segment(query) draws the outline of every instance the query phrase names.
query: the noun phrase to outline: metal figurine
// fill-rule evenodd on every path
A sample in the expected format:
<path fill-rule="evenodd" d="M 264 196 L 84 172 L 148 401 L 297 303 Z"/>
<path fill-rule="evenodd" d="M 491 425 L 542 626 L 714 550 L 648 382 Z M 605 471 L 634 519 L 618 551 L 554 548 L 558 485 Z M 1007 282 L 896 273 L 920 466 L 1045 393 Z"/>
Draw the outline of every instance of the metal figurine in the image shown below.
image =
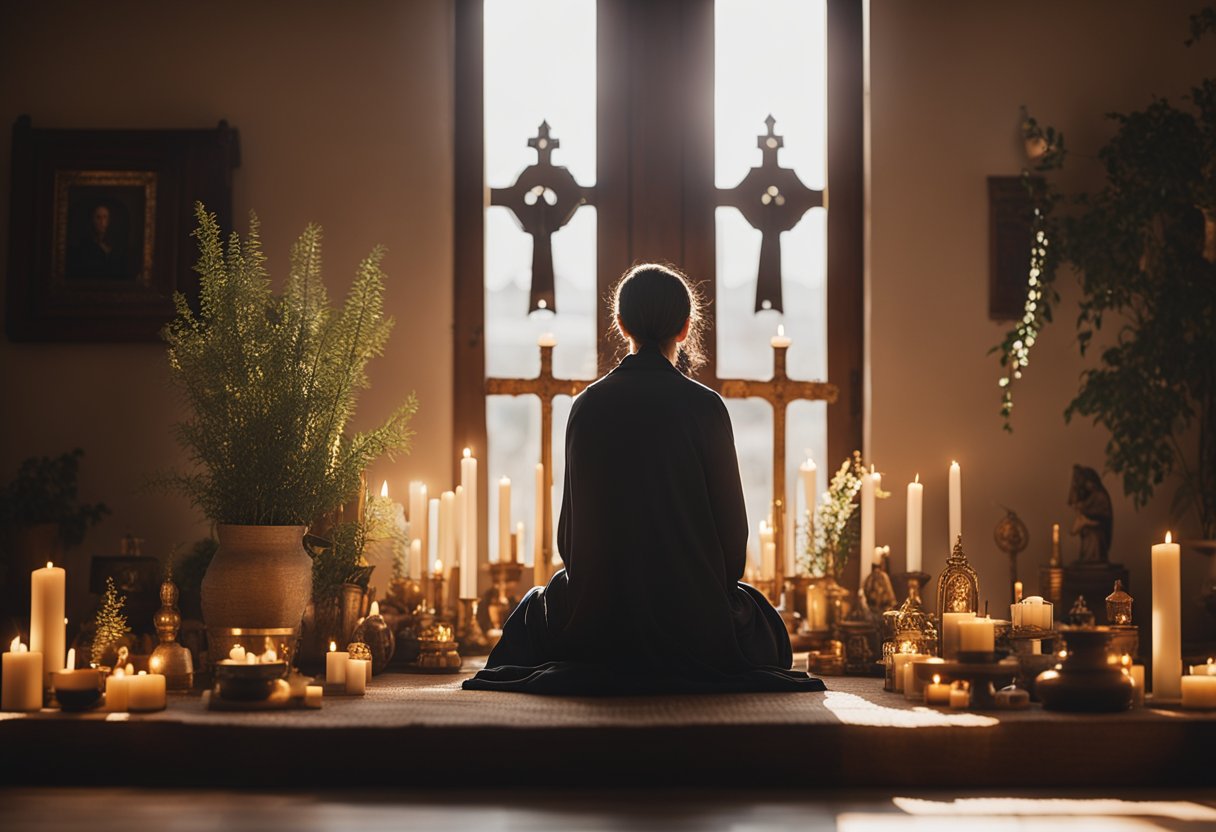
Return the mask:
<path fill-rule="evenodd" d="M 994 537 L 997 547 L 1009 557 L 1010 569 L 1010 584 L 1011 590 L 1018 581 L 1017 558 L 1020 552 L 1027 547 L 1029 540 L 1029 533 L 1025 525 L 1014 511 L 1006 508 L 1006 514 L 997 525 L 994 531 Z M 1019 599 L 1011 595 L 1011 599 L 1015 604 Z"/>
<path fill-rule="evenodd" d="M 937 622 L 944 621 L 944 612 L 978 612 L 979 586 L 978 575 L 969 563 L 963 549 L 961 535 L 959 535 L 948 558 L 946 566 L 939 578 L 937 590 Z"/>
<path fill-rule="evenodd" d="M 192 689 L 194 679 L 192 655 L 188 649 L 176 642 L 182 619 L 177 606 L 179 591 L 169 575 L 160 586 L 160 597 L 162 605 L 153 618 L 159 641 L 149 657 L 149 668 L 164 675 L 167 690 L 188 691 Z"/>
<path fill-rule="evenodd" d="M 801 400 L 836 402 L 839 393 L 836 385 L 825 382 L 798 381 L 789 378 L 786 371 L 786 355 L 789 345 L 773 343 L 773 373 L 770 380 L 728 379 L 720 381 L 719 392 L 725 398 L 759 398 L 769 402 L 773 409 L 773 492 L 776 497 L 772 504 L 774 539 L 776 549 L 774 586 L 768 596 L 774 604 L 779 604 L 784 587 L 785 549 L 786 540 L 784 496 L 786 492 L 786 414 L 788 403 Z"/>
<path fill-rule="evenodd" d="M 575 396 L 588 386 L 593 380 L 556 378 L 553 374 L 553 345 L 540 344 L 540 373 L 533 379 L 511 378 L 486 378 L 484 392 L 488 395 L 536 395 L 541 401 L 541 462 L 544 468 L 544 491 L 539 497 L 543 502 L 544 529 L 538 531 L 541 535 L 543 564 L 552 564 L 552 544 L 553 538 L 552 509 L 553 467 L 552 461 L 553 401 L 558 395 Z"/>

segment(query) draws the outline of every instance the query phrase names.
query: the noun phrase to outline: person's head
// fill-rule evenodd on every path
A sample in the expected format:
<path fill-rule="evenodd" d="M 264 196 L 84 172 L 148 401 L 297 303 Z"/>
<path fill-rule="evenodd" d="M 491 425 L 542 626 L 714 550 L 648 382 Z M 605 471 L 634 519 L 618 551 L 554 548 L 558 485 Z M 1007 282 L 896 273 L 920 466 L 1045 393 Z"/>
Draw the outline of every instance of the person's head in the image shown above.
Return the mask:
<path fill-rule="evenodd" d="M 107 231 L 110 220 L 110 209 L 104 204 L 99 204 L 93 208 L 91 215 L 91 224 L 94 235 L 99 238 L 104 237 Z"/>
<path fill-rule="evenodd" d="M 637 349 L 650 346 L 670 355 L 676 349 L 676 366 L 685 373 L 691 373 L 704 363 L 700 345 L 701 323 L 701 303 L 697 293 L 685 276 L 671 266 L 648 263 L 635 266 L 627 271 L 616 285 L 613 295 L 613 309 L 619 333 Z"/>

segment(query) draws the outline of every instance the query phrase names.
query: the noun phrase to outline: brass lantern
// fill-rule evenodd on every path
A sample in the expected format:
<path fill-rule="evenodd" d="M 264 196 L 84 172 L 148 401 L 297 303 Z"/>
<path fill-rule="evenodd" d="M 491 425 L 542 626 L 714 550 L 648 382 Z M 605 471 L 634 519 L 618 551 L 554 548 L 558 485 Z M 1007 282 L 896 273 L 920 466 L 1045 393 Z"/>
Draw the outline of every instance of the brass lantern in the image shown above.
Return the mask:
<path fill-rule="evenodd" d="M 937 609 L 937 622 L 944 621 L 944 613 L 954 613 L 979 612 L 979 580 L 977 574 L 970 564 L 963 550 L 960 534 L 938 582 Z"/>

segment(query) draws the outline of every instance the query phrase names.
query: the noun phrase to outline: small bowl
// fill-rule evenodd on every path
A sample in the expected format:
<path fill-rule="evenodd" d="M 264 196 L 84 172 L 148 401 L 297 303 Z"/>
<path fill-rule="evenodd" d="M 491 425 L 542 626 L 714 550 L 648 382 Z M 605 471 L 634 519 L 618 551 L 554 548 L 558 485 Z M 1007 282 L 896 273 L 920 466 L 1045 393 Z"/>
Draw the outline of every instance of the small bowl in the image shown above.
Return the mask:
<path fill-rule="evenodd" d="M 103 678 L 101 671 L 90 669 L 52 672 L 52 685 L 56 700 L 63 711 L 85 711 L 96 707 L 101 703 Z"/>
<path fill-rule="evenodd" d="M 224 660 L 216 664 L 215 669 L 219 695 L 222 699 L 241 702 L 262 701 L 269 698 L 275 687 L 275 682 L 286 675 L 286 662 L 282 661 L 247 664 Z"/>

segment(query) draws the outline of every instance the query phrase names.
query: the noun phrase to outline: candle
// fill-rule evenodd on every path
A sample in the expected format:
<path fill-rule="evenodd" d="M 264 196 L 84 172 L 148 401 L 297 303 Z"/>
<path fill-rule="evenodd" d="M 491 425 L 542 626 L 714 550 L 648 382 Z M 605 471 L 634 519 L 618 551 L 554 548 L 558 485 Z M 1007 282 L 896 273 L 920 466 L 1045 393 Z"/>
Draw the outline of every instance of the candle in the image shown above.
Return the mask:
<path fill-rule="evenodd" d="M 409 488 L 409 531 L 411 543 L 411 556 L 407 565 L 409 578 L 416 580 L 422 577 L 424 562 L 422 556 L 423 542 L 427 540 L 427 509 L 428 505 L 426 484 L 416 481 L 411 481 Z M 414 556 L 414 542 L 418 543 L 418 557 L 416 562 Z"/>
<path fill-rule="evenodd" d="M 924 664 L 942 664 L 945 660 L 935 657 L 911 660 L 905 664 L 904 692 L 906 700 L 915 701 L 923 701 L 925 684 L 916 676 L 916 666 Z"/>
<path fill-rule="evenodd" d="M 472 456 L 471 448 L 464 448 L 460 468 L 465 504 L 465 523 L 462 538 L 461 581 L 461 596 L 465 598 L 477 597 L 478 591 L 479 537 L 478 528 L 478 460 Z"/>
<path fill-rule="evenodd" d="M 306 708 L 318 709 L 322 707 L 323 695 L 324 690 L 323 686 L 317 685 L 306 685 L 304 692 L 304 704 Z"/>
<path fill-rule="evenodd" d="M 1030 596 L 1010 606 L 1011 614 L 1011 626 L 1016 627 L 1030 627 L 1051 630 L 1053 626 L 1053 614 L 1054 606 L 1039 596 Z"/>
<path fill-rule="evenodd" d="M 1014 598 L 1015 602 L 1019 602 L 1022 600 L 1023 590 L 1023 583 L 1020 581 L 1014 581 Z"/>
<path fill-rule="evenodd" d="M 511 543 L 511 517 L 510 513 L 511 483 L 509 477 L 504 476 L 499 480 L 498 499 L 498 562 L 512 562 Z"/>
<path fill-rule="evenodd" d="M 1180 545 L 1171 542 L 1171 534 L 1167 531 L 1164 543 L 1152 545 L 1151 554 L 1152 602 L 1152 640 L 1153 694 L 1156 699 L 1177 700 L 1181 695 L 1181 636 L 1180 615 L 1181 597 L 1180 582 Z"/>
<path fill-rule="evenodd" d="M 777 333 L 770 340 L 771 346 L 775 348 L 789 348 L 792 342 L 790 338 L 785 335 L 785 329 L 783 324 L 779 324 L 777 328 Z"/>
<path fill-rule="evenodd" d="M 15 637 L 10 644 L 10 649 L 0 657 L 0 668 L 3 678 L 0 690 L 0 708 L 4 711 L 36 711 L 41 709 L 43 702 L 43 684 L 44 662 L 42 653 L 34 651 L 29 651 L 26 645 L 22 644 L 19 637 Z"/>
<path fill-rule="evenodd" d="M 827 606 L 827 596 L 825 587 L 821 582 L 817 581 L 807 588 L 807 623 L 810 630 L 817 631 L 824 631 L 828 629 Z"/>
<path fill-rule="evenodd" d="M 128 710 L 129 678 L 122 668 L 117 668 L 114 673 L 106 678 L 105 685 L 105 703 L 107 711 L 118 712 L 124 712 Z"/>
<path fill-rule="evenodd" d="M 239 644 L 237 644 L 230 650 L 228 658 L 233 662 L 244 663 L 246 660 L 247 652 L 243 646 Z"/>
<path fill-rule="evenodd" d="M 50 674 L 63 668 L 66 643 L 65 608 L 65 570 L 48 561 L 46 567 L 34 570 L 31 575 L 31 608 L 29 652 L 41 654 L 44 668 L 42 684 L 45 688 L 50 687 Z"/>
<path fill-rule="evenodd" d="M 356 695 L 365 695 L 366 691 L 367 680 L 370 673 L 370 662 L 362 659 L 347 659 L 345 674 L 345 693 Z"/>
<path fill-rule="evenodd" d="M 453 491 L 446 491 L 441 494 L 439 510 L 439 529 L 437 558 L 443 561 L 445 569 L 456 565 L 456 542 L 455 533 L 456 527 L 455 504 L 455 495 Z"/>
<path fill-rule="evenodd" d="M 525 527 L 523 522 L 519 521 L 516 525 L 514 540 L 513 555 L 513 560 L 522 563 L 524 559 L 525 545 Z"/>
<path fill-rule="evenodd" d="M 974 612 L 947 612 L 943 614 L 941 640 L 943 658 L 950 659 L 956 658 L 960 645 L 959 622 L 976 618 Z"/>
<path fill-rule="evenodd" d="M 428 501 L 427 539 L 426 553 L 428 563 L 440 557 L 440 543 L 439 539 L 440 529 L 440 498 L 432 498 Z"/>
<path fill-rule="evenodd" d="M 411 539 L 410 544 L 408 567 L 408 573 L 410 578 L 416 580 L 420 579 L 423 571 L 423 556 L 422 541 L 418 539 Z"/>
<path fill-rule="evenodd" d="M 64 669 L 70 671 L 76 669 L 76 652 L 74 647 L 68 649 L 65 662 Z"/>
<path fill-rule="evenodd" d="M 466 503 L 463 485 L 458 484 L 454 490 L 455 497 L 454 520 L 453 526 L 454 530 L 455 552 L 453 565 L 462 565 L 465 551 L 464 538 L 464 532 L 467 519 L 466 512 Z"/>
<path fill-rule="evenodd" d="M 537 343 L 539 347 L 543 347 L 552 348 L 556 346 L 557 342 L 555 334 L 550 332 L 541 334 L 538 338 Z"/>
<path fill-rule="evenodd" d="M 916 474 L 915 480 L 907 485 L 906 550 L 906 567 L 908 572 L 918 572 L 922 571 L 923 509 L 923 484 L 919 483 L 919 474 Z"/>
<path fill-rule="evenodd" d="M 1216 664 L 1211 656 L 1205 664 L 1189 666 L 1191 675 L 1205 675 L 1216 676 Z"/>
<path fill-rule="evenodd" d="M 805 520 L 806 526 L 806 533 L 808 538 L 813 537 L 814 507 L 814 497 L 817 492 L 817 465 L 811 458 L 808 451 L 807 458 L 799 465 L 799 478 L 803 500 L 803 511 L 802 516 Z"/>
<path fill-rule="evenodd" d="M 140 671 L 137 676 L 128 677 L 127 704 L 127 709 L 132 712 L 142 712 L 162 710 L 166 707 L 166 680 L 163 674 L 149 674 L 145 671 Z"/>
<path fill-rule="evenodd" d="M 775 578 L 775 569 L 776 551 L 773 528 L 766 521 L 761 521 L 759 528 L 760 551 L 761 557 L 761 579 L 770 580 Z"/>
<path fill-rule="evenodd" d="M 950 688 L 948 704 L 950 708 L 961 709 L 969 707 L 971 698 L 969 690 L 959 687 Z"/>
<path fill-rule="evenodd" d="M 326 655 L 326 670 L 325 679 L 328 684 L 343 684 L 346 680 L 346 671 L 349 655 L 346 651 L 337 651 L 335 642 L 330 641 L 330 650 Z"/>
<path fill-rule="evenodd" d="M 1192 676 L 1188 675 L 1180 678 L 1181 703 L 1183 708 L 1192 709 L 1211 709 L 1216 708 L 1216 676 Z"/>
<path fill-rule="evenodd" d="M 972 617 L 957 620 L 959 647 L 959 652 L 976 653 L 991 653 L 994 649 L 994 622 L 989 618 L 976 618 Z"/>
<path fill-rule="evenodd" d="M 930 657 L 928 655 L 916 653 L 897 653 L 893 655 L 893 679 L 895 692 L 904 692 L 907 681 L 907 672 L 912 663 L 916 661 L 922 661 Z"/>
<path fill-rule="evenodd" d="M 875 511 L 876 497 L 875 492 L 881 481 L 881 475 L 875 473 L 872 466 L 869 475 L 863 475 L 861 485 L 861 520 L 859 569 L 859 585 L 863 585 L 872 568 L 871 558 L 875 548 Z"/>
<path fill-rule="evenodd" d="M 940 675 L 934 673 L 932 683 L 925 686 L 924 695 L 925 704 L 937 706 L 948 706 L 950 703 L 950 693 L 951 689 L 950 685 L 942 683 Z"/>
<path fill-rule="evenodd" d="M 949 471 L 949 529 L 948 550 L 952 551 L 962 533 L 961 526 L 961 470 L 958 461 L 952 461 Z"/>

